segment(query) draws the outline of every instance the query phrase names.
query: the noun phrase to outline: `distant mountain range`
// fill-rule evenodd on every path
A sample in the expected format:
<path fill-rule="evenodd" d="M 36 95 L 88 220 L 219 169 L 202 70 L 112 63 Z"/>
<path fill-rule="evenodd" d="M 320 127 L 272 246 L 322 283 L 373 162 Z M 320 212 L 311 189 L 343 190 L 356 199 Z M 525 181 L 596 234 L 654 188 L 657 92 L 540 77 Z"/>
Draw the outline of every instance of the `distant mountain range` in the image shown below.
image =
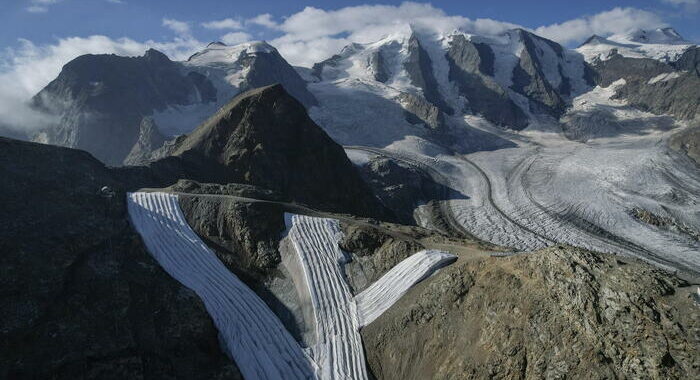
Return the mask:
<path fill-rule="evenodd" d="M 453 140 L 453 148 L 460 152 L 500 145 L 498 140 L 469 130 L 462 115 L 476 115 L 501 128 L 520 130 L 534 124 L 555 123 L 571 108 L 573 98 L 588 92 L 597 85 L 605 87 L 622 78 L 627 83 L 617 90 L 617 97 L 628 100 L 633 106 L 659 114 L 668 113 L 686 121 L 698 116 L 698 76 L 699 48 L 685 41 L 673 29 L 641 30 L 605 38 L 594 36 L 574 51 L 520 28 L 495 36 L 481 36 L 457 32 L 441 35 L 421 33 L 408 26 L 397 26 L 393 33 L 374 43 L 348 45 L 340 52 L 308 69 L 291 67 L 276 49 L 263 41 L 230 46 L 216 41 L 183 62 L 174 62 L 155 50 L 150 50 L 142 57 L 123 57 L 103 55 L 82 56 L 66 64 L 59 76 L 33 98 L 35 107 L 58 117 L 59 122 L 30 137 L 34 141 L 84 149 L 110 165 L 136 164 L 168 139 L 192 130 L 237 93 L 253 88 L 279 83 L 308 108 L 312 118 L 341 144 L 383 147 L 410 135 L 443 142 Z"/>

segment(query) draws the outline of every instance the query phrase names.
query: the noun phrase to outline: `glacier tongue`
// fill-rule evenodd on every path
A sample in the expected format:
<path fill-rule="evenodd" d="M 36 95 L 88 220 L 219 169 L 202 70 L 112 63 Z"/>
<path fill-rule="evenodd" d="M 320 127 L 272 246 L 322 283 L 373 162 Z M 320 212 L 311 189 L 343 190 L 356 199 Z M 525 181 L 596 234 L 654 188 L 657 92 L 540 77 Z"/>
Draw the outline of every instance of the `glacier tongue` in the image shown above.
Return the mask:
<path fill-rule="evenodd" d="M 137 232 L 141 235 L 148 250 L 166 272 L 199 295 L 214 321 L 226 350 L 235 360 L 245 379 L 306 379 L 315 377 L 314 365 L 278 319 L 261 299 L 222 264 L 215 255 L 199 238 L 187 223 L 178 204 L 178 196 L 170 194 L 137 192 L 128 194 L 128 209 L 131 220 Z"/>

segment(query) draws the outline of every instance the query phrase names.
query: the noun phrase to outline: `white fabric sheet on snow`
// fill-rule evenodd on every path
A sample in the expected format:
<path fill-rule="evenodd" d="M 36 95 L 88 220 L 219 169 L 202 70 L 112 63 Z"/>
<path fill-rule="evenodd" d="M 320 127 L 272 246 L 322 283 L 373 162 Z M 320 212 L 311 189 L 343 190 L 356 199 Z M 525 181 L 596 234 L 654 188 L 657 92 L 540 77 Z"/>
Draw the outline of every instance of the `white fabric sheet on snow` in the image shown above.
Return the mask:
<path fill-rule="evenodd" d="M 437 269 L 454 261 L 456 257 L 446 252 L 431 250 L 421 251 L 404 260 L 358 296 L 353 297 L 343 274 L 341 265 L 345 258 L 338 245 L 342 235 L 338 221 L 334 219 L 320 218 L 297 215 L 292 215 L 288 237 L 291 241 L 301 263 L 314 311 L 316 330 L 316 344 L 311 351 L 311 355 L 320 368 L 320 377 L 324 379 L 367 379 L 364 354 L 359 329 L 377 318 L 402 296 L 410 287 L 427 277 Z M 284 220 L 290 221 L 289 213 Z"/>
<path fill-rule="evenodd" d="M 377 318 L 397 301 L 414 285 L 430 275 L 436 270 L 455 261 L 457 256 L 444 252 L 435 250 L 423 250 L 412 255 L 404 260 L 394 267 L 378 280 L 355 297 L 360 327 L 367 325 Z"/>
<path fill-rule="evenodd" d="M 199 238 L 187 223 L 180 209 L 177 196 L 164 193 L 140 193 L 128 193 L 128 209 L 132 223 L 143 239 L 149 252 L 170 275 L 187 287 L 191 289 L 200 297 L 218 329 L 226 349 L 236 362 L 245 379 L 299 379 L 315 377 L 315 366 L 279 320 L 259 297 L 224 266 L 216 256 Z"/>

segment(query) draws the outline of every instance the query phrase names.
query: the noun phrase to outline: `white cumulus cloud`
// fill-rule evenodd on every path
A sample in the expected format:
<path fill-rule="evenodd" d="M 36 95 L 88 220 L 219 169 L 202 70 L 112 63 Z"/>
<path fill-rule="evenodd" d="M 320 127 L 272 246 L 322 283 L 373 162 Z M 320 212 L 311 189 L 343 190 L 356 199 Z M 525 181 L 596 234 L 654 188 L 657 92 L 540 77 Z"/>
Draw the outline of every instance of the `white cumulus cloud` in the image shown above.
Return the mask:
<path fill-rule="evenodd" d="M 220 41 L 228 45 L 234 45 L 249 41 L 254 38 L 249 34 L 244 32 L 230 32 L 220 37 Z"/>
<path fill-rule="evenodd" d="M 266 14 L 261 14 L 254 17 L 246 20 L 247 25 L 253 24 L 254 25 L 258 25 L 272 29 L 277 28 L 278 24 L 274 21 L 272 15 L 268 13 L 264 13 Z"/>
<path fill-rule="evenodd" d="M 308 66 L 337 52 L 345 45 L 351 42 L 365 43 L 375 41 L 392 32 L 398 27 L 406 27 L 410 25 L 417 29 L 435 32 L 447 32 L 457 29 L 483 34 L 496 34 L 517 26 L 515 24 L 488 19 L 470 19 L 465 17 L 448 15 L 440 9 L 428 4 L 405 2 L 398 6 L 382 5 L 366 5 L 346 7 L 335 10 L 325 10 L 313 7 L 307 7 L 301 11 L 291 15 L 275 27 L 284 34 L 271 41 L 290 62 L 297 65 Z"/>
<path fill-rule="evenodd" d="M 162 25 L 167 28 L 171 30 L 177 34 L 182 36 L 186 36 L 190 35 L 190 25 L 186 22 L 168 18 L 162 18 Z"/>
<path fill-rule="evenodd" d="M 563 44 L 567 44 L 575 42 L 580 42 L 594 34 L 604 36 L 608 36 L 612 34 L 624 33 L 637 29 L 649 29 L 661 27 L 667 25 L 659 16 L 651 12 L 634 8 L 617 8 L 593 15 L 570 20 L 565 22 L 536 28 L 535 33 Z"/>
<path fill-rule="evenodd" d="M 209 29 L 219 30 L 224 29 L 232 29 L 234 30 L 243 29 L 243 24 L 240 20 L 229 18 L 224 19 L 205 22 L 201 24 L 204 28 Z"/>

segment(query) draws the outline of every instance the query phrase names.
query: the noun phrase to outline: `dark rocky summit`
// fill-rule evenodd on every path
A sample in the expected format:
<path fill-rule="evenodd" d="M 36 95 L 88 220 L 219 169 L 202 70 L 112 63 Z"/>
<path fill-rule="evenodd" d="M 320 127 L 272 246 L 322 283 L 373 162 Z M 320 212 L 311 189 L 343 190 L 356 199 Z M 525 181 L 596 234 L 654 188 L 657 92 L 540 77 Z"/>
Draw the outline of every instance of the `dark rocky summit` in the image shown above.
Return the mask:
<path fill-rule="evenodd" d="M 86 150 L 105 163 L 112 165 L 121 165 L 137 141 L 144 117 L 151 116 L 154 111 L 163 111 L 169 106 L 211 102 L 216 101 L 216 90 L 211 82 L 201 74 L 184 70 L 180 64 L 170 61 L 167 56 L 151 48 L 143 57 L 124 57 L 113 55 L 86 55 L 78 57 L 65 65 L 58 77 L 34 97 L 35 108 L 56 116 L 59 120 L 56 124 L 46 128 L 34 137 L 35 141 Z"/>
<path fill-rule="evenodd" d="M 227 183 L 231 182 L 254 185 L 284 194 L 288 199 L 331 211 L 347 212 L 362 216 L 389 217 L 388 213 L 380 204 L 345 154 L 341 146 L 336 143 L 309 118 L 302 104 L 288 94 L 280 84 L 250 91 L 238 96 L 190 134 L 181 138 L 167 150 L 172 160 L 177 160 L 188 178 L 203 182 Z"/>
<path fill-rule="evenodd" d="M 199 298 L 165 273 L 146 251 L 139 237 L 128 224 L 124 192 L 131 187 L 120 180 L 121 174 L 109 169 L 85 152 L 0 138 L 0 192 L 3 206 L 0 210 L 0 283 L 2 290 L 0 320 L 0 379 L 145 378 L 210 379 L 241 378 L 236 366 L 220 349 L 217 331 Z"/>

